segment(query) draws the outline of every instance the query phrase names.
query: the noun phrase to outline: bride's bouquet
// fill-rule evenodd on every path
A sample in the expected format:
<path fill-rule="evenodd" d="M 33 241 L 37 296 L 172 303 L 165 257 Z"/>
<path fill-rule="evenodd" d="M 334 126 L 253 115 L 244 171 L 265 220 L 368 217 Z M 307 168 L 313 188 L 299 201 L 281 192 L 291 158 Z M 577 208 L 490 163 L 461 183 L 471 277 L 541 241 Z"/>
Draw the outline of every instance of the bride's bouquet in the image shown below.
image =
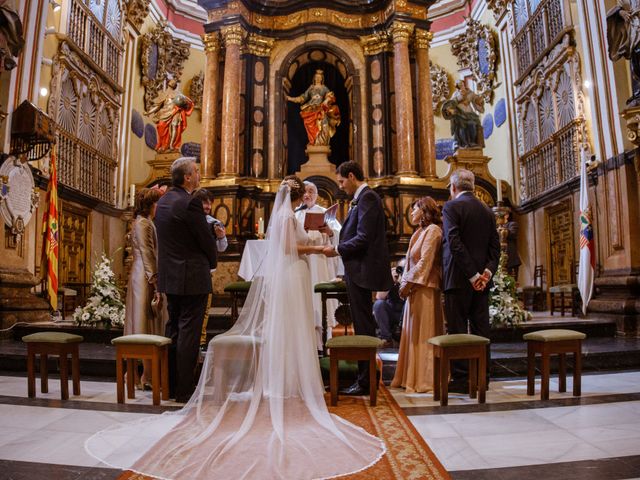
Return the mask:
<path fill-rule="evenodd" d="M 108 328 L 111 326 L 120 327 L 124 326 L 125 308 L 120 291 L 116 284 L 115 275 L 111 267 L 111 260 L 103 253 L 99 263 L 96 268 L 93 274 L 91 293 L 84 307 L 77 307 L 73 314 L 73 320 L 78 325 L 84 325 L 97 326 L 101 324 Z"/>

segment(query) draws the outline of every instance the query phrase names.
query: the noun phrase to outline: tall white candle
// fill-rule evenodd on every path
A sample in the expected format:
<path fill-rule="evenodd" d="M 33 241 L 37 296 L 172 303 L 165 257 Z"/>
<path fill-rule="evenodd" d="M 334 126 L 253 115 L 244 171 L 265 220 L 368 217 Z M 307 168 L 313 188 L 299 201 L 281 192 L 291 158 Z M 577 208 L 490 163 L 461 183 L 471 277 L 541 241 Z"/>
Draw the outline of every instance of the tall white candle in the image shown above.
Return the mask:
<path fill-rule="evenodd" d="M 263 235 L 264 233 L 264 221 L 262 217 L 259 218 L 258 227 L 258 233 L 259 235 Z"/>
<path fill-rule="evenodd" d="M 129 205 L 130 207 L 134 207 L 135 205 L 135 200 L 136 188 L 135 184 L 131 184 L 130 186 L 129 197 Z"/>
<path fill-rule="evenodd" d="M 497 195 L 497 202 L 502 202 L 503 198 L 502 196 L 501 181 L 500 179 L 497 179 L 496 183 Z"/>

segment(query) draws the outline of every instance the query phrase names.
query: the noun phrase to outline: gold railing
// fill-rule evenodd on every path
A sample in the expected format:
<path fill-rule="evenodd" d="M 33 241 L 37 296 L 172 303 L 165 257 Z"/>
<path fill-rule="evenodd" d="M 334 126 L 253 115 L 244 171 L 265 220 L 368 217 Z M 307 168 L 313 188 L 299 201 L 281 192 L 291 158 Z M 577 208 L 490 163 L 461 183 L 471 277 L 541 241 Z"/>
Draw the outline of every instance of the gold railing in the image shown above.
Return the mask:
<path fill-rule="evenodd" d="M 94 147 L 88 145 L 59 128 L 58 133 L 58 162 L 59 182 L 80 192 L 104 202 L 113 205 L 114 201 L 114 175 L 116 164 L 113 160 L 97 151 Z"/>
<path fill-rule="evenodd" d="M 534 67 L 549 50 L 561 38 L 567 27 L 563 10 L 563 0 L 543 0 L 512 41 L 512 45 L 516 54 L 518 77 L 517 84 L 521 78 L 527 74 L 530 69 Z"/>
<path fill-rule="evenodd" d="M 567 181 L 572 179 L 578 175 L 579 158 L 577 145 L 581 124 L 579 120 L 574 120 L 531 150 L 520 158 L 520 173 L 522 181 L 522 188 L 521 195 L 523 201 L 532 199 Z"/>

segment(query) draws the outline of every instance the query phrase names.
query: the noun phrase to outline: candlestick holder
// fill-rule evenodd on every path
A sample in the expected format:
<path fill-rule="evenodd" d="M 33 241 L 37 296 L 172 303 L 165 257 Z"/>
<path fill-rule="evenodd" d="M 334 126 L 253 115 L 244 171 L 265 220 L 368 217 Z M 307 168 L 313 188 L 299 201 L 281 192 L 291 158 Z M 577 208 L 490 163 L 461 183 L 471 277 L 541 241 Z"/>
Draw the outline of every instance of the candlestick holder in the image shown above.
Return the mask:
<path fill-rule="evenodd" d="M 500 248 L 501 252 L 499 264 L 499 268 L 502 272 L 506 271 L 507 255 L 507 239 L 508 235 L 507 220 L 507 216 L 510 212 L 510 208 L 505 206 L 503 202 L 500 200 L 492 210 L 496 218 L 496 224 L 500 242 Z"/>

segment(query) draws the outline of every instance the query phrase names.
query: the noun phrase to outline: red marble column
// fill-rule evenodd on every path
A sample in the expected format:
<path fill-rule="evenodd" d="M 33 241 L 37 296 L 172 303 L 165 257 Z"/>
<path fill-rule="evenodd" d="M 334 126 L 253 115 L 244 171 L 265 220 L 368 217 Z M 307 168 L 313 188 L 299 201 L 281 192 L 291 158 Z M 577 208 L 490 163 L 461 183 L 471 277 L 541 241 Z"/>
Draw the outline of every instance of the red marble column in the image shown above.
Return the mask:
<path fill-rule="evenodd" d="M 203 178 L 214 178 L 216 169 L 215 160 L 215 144 L 216 128 L 218 120 L 217 115 L 218 81 L 219 55 L 220 45 L 218 32 L 213 32 L 202 35 L 202 39 L 205 46 L 206 61 L 202 103 L 202 139 L 201 168 Z"/>
<path fill-rule="evenodd" d="M 437 178 L 436 167 L 435 130 L 432 97 L 432 89 L 430 73 L 429 50 L 429 45 L 432 38 L 432 33 L 421 29 L 417 29 L 415 35 L 415 49 L 418 72 L 417 77 L 417 94 L 419 152 L 420 169 L 424 176 L 431 179 Z"/>
<path fill-rule="evenodd" d="M 221 139 L 221 162 L 220 177 L 230 177 L 239 175 L 239 143 L 240 117 L 241 51 L 241 46 L 245 33 L 239 24 L 222 27 L 221 33 L 226 51 L 225 58 L 222 98 Z"/>
<path fill-rule="evenodd" d="M 394 81 L 396 105 L 395 111 L 396 115 L 397 157 L 397 175 L 416 175 L 415 160 L 414 127 L 414 121 L 409 54 L 408 44 L 414 28 L 412 24 L 394 21 L 389 31 L 393 39 L 394 51 Z"/>

